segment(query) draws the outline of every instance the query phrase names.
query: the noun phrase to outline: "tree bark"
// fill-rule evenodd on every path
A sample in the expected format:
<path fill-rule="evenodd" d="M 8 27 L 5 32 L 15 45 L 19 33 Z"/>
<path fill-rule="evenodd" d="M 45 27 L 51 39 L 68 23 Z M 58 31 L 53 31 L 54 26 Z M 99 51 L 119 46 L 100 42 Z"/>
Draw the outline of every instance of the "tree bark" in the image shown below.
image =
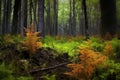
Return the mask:
<path fill-rule="evenodd" d="M 72 0 L 70 0 L 70 7 L 69 20 L 69 35 L 72 35 Z"/>
<path fill-rule="evenodd" d="M 7 10 L 6 6 L 7 8 L 6 4 L 6 0 L 4 0 L 4 9 L 2 22 L 2 34 L 5 34 L 6 30 L 6 17 Z"/>
<path fill-rule="evenodd" d="M 32 22 L 32 7 L 33 5 L 32 0 L 30 0 L 29 3 L 29 12 L 30 16 L 29 14 L 30 20 L 30 25 Z"/>
<path fill-rule="evenodd" d="M 12 29 L 12 34 L 17 34 L 18 32 L 18 21 L 20 20 L 18 20 L 20 8 L 21 4 L 21 0 L 15 0 L 14 4 L 15 2 L 14 9 L 13 16 Z"/>
<path fill-rule="evenodd" d="M 104 37 L 104 35 L 108 32 L 112 35 L 114 35 L 116 31 L 117 22 L 116 19 L 116 0 L 100 0 L 101 16 L 101 36 Z"/>
<path fill-rule="evenodd" d="M 89 36 L 88 31 L 88 22 L 87 13 L 86 0 L 82 0 L 82 3 L 84 12 L 85 24 L 85 34 L 87 40 Z"/>
<path fill-rule="evenodd" d="M 47 0 L 47 4 L 46 11 L 47 14 L 46 19 L 46 31 L 47 29 L 46 34 L 49 35 L 51 34 L 51 30 L 50 17 L 50 11 L 51 13 L 50 4 L 50 0 Z"/>
<path fill-rule="evenodd" d="M 76 3 L 76 0 L 73 0 L 73 22 L 72 20 L 73 24 L 73 31 L 72 29 L 73 33 L 72 31 L 74 37 L 75 35 L 76 37 L 76 11 L 75 7 Z"/>
<path fill-rule="evenodd" d="M 58 1 L 56 0 L 54 0 L 54 25 L 53 23 L 54 31 L 54 36 L 57 35 L 58 29 L 57 31 L 58 25 L 57 27 L 58 23 L 58 7 L 57 9 L 58 5 Z"/>
<path fill-rule="evenodd" d="M 33 2 L 35 3 L 31 2 L 34 4 L 32 8 L 33 8 L 34 18 L 34 23 L 35 31 L 37 31 L 37 21 L 36 14 L 37 10 L 36 12 L 37 6 L 37 2 Z M 35 0 L 33 0 L 33 1 L 34 1 Z"/>
<path fill-rule="evenodd" d="M 25 16 L 25 10 L 26 0 L 25 1 L 23 0 L 22 0 L 21 4 L 22 2 L 21 7 L 21 21 L 20 32 L 22 36 L 24 35 L 24 31 L 25 23 L 25 18 L 26 14 Z"/>
<path fill-rule="evenodd" d="M 2 26 L 1 23 L 2 25 L 1 21 L 2 23 L 1 19 L 2 11 L 1 13 L 2 7 L 2 0 L 0 0 L 0 36 L 2 33 L 1 28 L 2 30 Z"/>
<path fill-rule="evenodd" d="M 44 34 L 44 0 L 38 0 L 38 30 L 40 33 L 42 37 Z"/>
<path fill-rule="evenodd" d="M 11 12 L 11 4 L 12 0 L 7 0 L 7 7 L 6 20 L 6 33 L 9 34 L 10 34 L 10 26 L 11 28 L 10 24 Z"/>

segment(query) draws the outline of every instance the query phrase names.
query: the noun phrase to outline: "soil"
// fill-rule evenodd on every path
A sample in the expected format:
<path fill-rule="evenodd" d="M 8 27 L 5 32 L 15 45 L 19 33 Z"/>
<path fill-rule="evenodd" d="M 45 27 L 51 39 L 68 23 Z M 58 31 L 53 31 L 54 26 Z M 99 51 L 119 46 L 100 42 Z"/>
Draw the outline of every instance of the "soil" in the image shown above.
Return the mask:
<path fill-rule="evenodd" d="M 29 74 L 33 76 L 35 79 L 36 80 L 45 80 L 44 76 L 49 75 L 49 76 L 54 75 L 56 75 L 56 80 L 70 80 L 72 79 L 68 77 L 70 76 L 65 75 L 64 73 L 69 70 L 66 66 L 66 65 L 70 63 L 69 57 L 67 53 L 59 53 L 55 50 L 50 48 L 42 48 L 38 49 L 35 53 L 30 56 L 27 50 L 22 50 L 18 45 L 12 44 L 8 46 L 2 45 L 0 45 L 0 52 L 5 54 L 1 54 L 0 56 L 0 60 L 1 64 L 3 61 L 7 64 L 12 64 L 16 67 L 14 72 L 13 74 L 17 76 L 18 75 L 29 75 Z"/>

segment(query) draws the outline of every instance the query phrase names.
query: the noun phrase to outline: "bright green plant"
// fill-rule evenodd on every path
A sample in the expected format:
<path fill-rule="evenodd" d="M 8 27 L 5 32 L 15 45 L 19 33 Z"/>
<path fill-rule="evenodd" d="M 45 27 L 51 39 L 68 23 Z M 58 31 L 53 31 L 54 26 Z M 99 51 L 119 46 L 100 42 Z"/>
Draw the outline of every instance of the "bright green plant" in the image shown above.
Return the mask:
<path fill-rule="evenodd" d="M 46 75 L 45 77 L 44 75 L 45 80 L 56 80 L 56 75 L 52 75 L 50 76 Z"/>
<path fill-rule="evenodd" d="M 14 73 L 12 68 L 14 67 L 11 65 L 5 65 L 4 61 L 1 65 L 0 63 L 0 80 L 33 80 L 33 77 L 29 76 L 16 76 L 12 74 Z"/>
<path fill-rule="evenodd" d="M 107 66 L 103 68 L 101 67 L 98 68 L 95 73 L 92 79 L 93 80 L 105 80 L 109 77 L 114 78 L 116 80 L 120 80 L 120 63 L 117 63 L 112 60 L 108 60 L 107 65 Z"/>
<path fill-rule="evenodd" d="M 5 80 L 3 79 L 11 77 L 12 79 L 12 75 L 10 74 L 12 74 L 12 70 L 10 70 L 10 69 L 6 67 L 4 63 L 3 62 L 0 66 L 0 79 Z"/>

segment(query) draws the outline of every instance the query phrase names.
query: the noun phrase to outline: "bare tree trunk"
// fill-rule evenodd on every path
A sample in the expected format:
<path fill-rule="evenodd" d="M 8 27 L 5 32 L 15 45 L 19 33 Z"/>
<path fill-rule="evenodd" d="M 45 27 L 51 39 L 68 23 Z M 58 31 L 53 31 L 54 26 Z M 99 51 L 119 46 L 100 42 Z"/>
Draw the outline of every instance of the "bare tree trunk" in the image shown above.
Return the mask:
<path fill-rule="evenodd" d="M 5 34 L 6 30 L 6 15 L 7 11 L 6 13 L 7 9 L 6 2 L 8 1 L 4 0 L 4 9 L 2 22 L 2 34 Z"/>
<path fill-rule="evenodd" d="M 54 36 L 57 35 L 57 30 L 58 32 L 57 28 L 59 27 L 57 27 L 58 23 L 57 25 L 58 19 L 57 21 L 58 17 L 58 10 L 57 12 L 58 8 L 57 9 L 58 5 L 58 1 L 56 0 L 54 0 L 54 21 L 53 25 L 54 31 Z"/>
<path fill-rule="evenodd" d="M 37 2 L 33 2 L 35 3 L 31 2 L 34 4 L 33 7 L 34 19 L 34 23 L 35 31 L 37 31 L 37 23 L 36 14 L 37 10 L 36 12 L 37 6 Z M 35 0 L 33 0 L 33 1 L 34 1 Z"/>
<path fill-rule="evenodd" d="M 44 31 L 44 0 L 38 0 L 38 30 L 41 34 L 43 37 Z"/>
<path fill-rule="evenodd" d="M 6 33 L 10 34 L 10 24 L 11 12 L 11 4 L 12 0 L 7 0 L 7 7 L 6 20 Z"/>
<path fill-rule="evenodd" d="M 69 35 L 72 35 L 72 0 L 70 0 L 70 8 L 69 21 Z"/>
<path fill-rule="evenodd" d="M 20 32 L 22 36 L 24 35 L 24 31 L 25 23 L 25 8 L 26 2 L 25 4 L 24 0 L 22 0 L 21 4 L 22 2 L 21 7 L 21 23 L 20 30 L 21 28 Z"/>
<path fill-rule="evenodd" d="M 18 21 L 21 22 L 18 20 L 20 8 L 21 4 L 21 0 L 15 0 L 14 10 L 13 15 L 12 30 L 12 34 L 17 34 L 18 32 Z"/>
<path fill-rule="evenodd" d="M 76 9 L 75 8 L 76 0 L 73 0 L 73 22 L 72 20 L 73 24 L 73 31 L 72 29 L 73 33 L 72 31 L 74 37 L 75 35 L 76 37 Z"/>
<path fill-rule="evenodd" d="M 27 19 L 28 15 L 27 17 L 28 6 L 27 3 L 28 5 L 28 0 L 24 0 L 25 9 L 24 10 L 25 19 L 24 22 L 24 27 L 27 27 Z"/>
<path fill-rule="evenodd" d="M 1 24 L 2 20 L 1 22 L 2 12 L 1 13 L 2 8 L 2 0 L 0 0 L 0 36 L 2 33 L 1 28 L 2 30 L 2 24 L 1 26 L 2 22 Z"/>
<path fill-rule="evenodd" d="M 106 33 L 107 32 L 108 32 L 112 35 L 114 35 L 116 32 L 117 21 L 116 20 L 116 0 L 100 0 L 101 14 L 101 22 L 102 26 L 101 27 L 101 32 L 102 38 Z"/>
<path fill-rule="evenodd" d="M 29 11 L 30 17 L 29 15 L 30 19 L 30 25 L 32 22 L 32 4 L 33 6 L 32 0 L 28 1 L 30 2 L 29 5 L 29 9 L 30 7 Z"/>
<path fill-rule="evenodd" d="M 50 7 L 50 0 L 47 0 L 47 4 L 46 11 L 47 14 L 46 19 L 46 31 L 47 29 L 46 33 L 48 34 L 51 34 L 51 30 L 50 17 L 50 10 L 51 12 Z"/>
<path fill-rule="evenodd" d="M 84 12 L 85 22 L 85 32 L 86 40 L 89 36 L 88 31 L 88 24 L 87 11 L 86 4 L 86 0 L 83 0 L 82 3 Z"/>

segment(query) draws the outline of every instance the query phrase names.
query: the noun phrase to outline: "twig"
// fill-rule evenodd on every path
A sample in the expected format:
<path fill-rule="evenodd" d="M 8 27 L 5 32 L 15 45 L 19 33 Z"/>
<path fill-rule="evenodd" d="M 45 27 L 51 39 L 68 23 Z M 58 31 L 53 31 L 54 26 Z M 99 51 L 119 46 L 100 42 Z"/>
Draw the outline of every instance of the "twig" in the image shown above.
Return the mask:
<path fill-rule="evenodd" d="M 67 64 L 71 62 L 65 62 L 67 63 L 62 63 L 54 66 L 41 69 L 38 69 L 29 71 L 29 73 L 34 73 L 38 72 L 45 71 L 57 68 Z"/>

